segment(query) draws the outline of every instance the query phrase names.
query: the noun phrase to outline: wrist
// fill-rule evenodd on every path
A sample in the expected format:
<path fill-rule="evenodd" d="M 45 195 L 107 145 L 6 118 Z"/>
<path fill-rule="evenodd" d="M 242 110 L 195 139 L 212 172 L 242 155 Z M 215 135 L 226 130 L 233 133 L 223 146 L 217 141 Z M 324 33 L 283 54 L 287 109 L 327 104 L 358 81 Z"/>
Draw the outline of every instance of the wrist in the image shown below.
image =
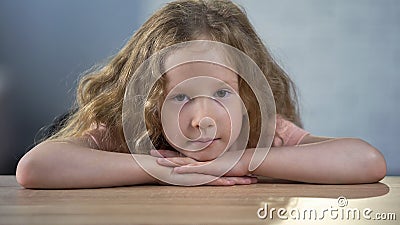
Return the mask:
<path fill-rule="evenodd" d="M 157 166 L 154 157 L 146 155 L 138 155 L 132 156 L 133 155 L 129 156 L 132 157 L 131 166 L 133 166 L 133 170 L 130 171 L 132 172 L 130 175 L 133 180 L 134 184 L 156 184 L 161 182 L 153 176 L 142 167 L 147 164 L 147 170 L 154 171 L 154 168 L 149 168 L 149 165 L 154 165 L 155 168 Z M 141 163 L 138 162 L 139 158 Z"/>

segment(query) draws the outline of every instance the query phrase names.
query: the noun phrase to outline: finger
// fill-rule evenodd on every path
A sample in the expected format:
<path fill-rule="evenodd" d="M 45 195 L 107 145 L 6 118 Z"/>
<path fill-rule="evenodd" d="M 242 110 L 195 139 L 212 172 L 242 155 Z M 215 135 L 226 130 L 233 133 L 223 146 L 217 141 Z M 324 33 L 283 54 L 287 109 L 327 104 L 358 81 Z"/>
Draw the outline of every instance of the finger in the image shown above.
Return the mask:
<path fill-rule="evenodd" d="M 249 179 L 244 178 L 232 177 L 228 177 L 225 179 L 232 180 L 234 182 L 236 183 L 234 184 L 243 184 L 241 185 L 246 184 L 251 184 L 251 180 Z"/>
<path fill-rule="evenodd" d="M 180 155 L 180 153 L 175 151 L 167 150 L 150 150 L 150 155 L 157 157 L 166 157 L 164 158 L 179 157 Z"/>
<path fill-rule="evenodd" d="M 247 185 L 252 184 L 257 182 L 257 179 L 256 179 L 252 177 L 221 177 L 205 185 L 220 186 L 224 186 L 241 185 Z"/>
<path fill-rule="evenodd" d="M 242 185 L 252 184 L 253 180 L 251 177 L 226 177 L 226 179 L 233 181 L 235 184 Z"/>
<path fill-rule="evenodd" d="M 177 167 L 190 164 L 193 163 L 197 162 L 196 161 L 190 158 L 186 157 L 175 157 L 173 158 L 159 158 L 157 159 L 157 163 L 160 165 L 170 167 Z"/>
<path fill-rule="evenodd" d="M 150 155 L 156 157 L 160 158 L 165 157 L 157 150 L 150 150 Z"/>
<path fill-rule="evenodd" d="M 221 177 L 211 182 L 206 184 L 206 185 L 211 186 L 230 186 L 235 185 L 235 181 L 227 179 L 225 177 Z"/>
<path fill-rule="evenodd" d="M 164 157 L 169 158 L 176 157 L 180 157 L 184 156 L 179 152 L 170 150 L 159 150 Z"/>
<path fill-rule="evenodd" d="M 193 163 L 184 165 L 177 167 L 174 168 L 174 172 L 181 174 L 195 173 L 199 173 L 204 174 L 213 175 L 217 176 L 222 174 L 224 172 L 219 170 L 221 169 L 219 168 L 215 168 L 215 167 L 211 165 L 206 165 L 210 163 L 206 162 L 195 162 Z"/>
<path fill-rule="evenodd" d="M 166 158 L 158 158 L 157 161 L 158 164 L 163 166 L 170 167 L 178 167 L 181 165 L 174 162 L 173 161 Z"/>
<path fill-rule="evenodd" d="M 244 176 L 239 178 L 244 178 L 249 179 L 251 184 L 259 183 L 258 182 L 258 178 L 257 177 L 249 176 Z"/>
<path fill-rule="evenodd" d="M 256 177 L 244 176 L 246 177 L 248 177 L 246 178 L 250 180 L 250 184 L 253 184 L 258 183 L 258 178 Z"/>

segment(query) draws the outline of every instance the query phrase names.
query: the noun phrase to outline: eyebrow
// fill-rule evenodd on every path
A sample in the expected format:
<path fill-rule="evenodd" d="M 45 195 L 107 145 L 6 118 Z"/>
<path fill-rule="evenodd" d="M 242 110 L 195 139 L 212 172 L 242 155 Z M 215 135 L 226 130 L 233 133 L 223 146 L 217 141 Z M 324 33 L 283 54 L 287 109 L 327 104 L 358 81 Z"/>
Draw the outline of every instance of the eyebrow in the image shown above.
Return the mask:
<path fill-rule="evenodd" d="M 234 79 L 236 80 L 226 81 L 228 80 L 222 80 L 218 81 L 220 87 L 221 86 L 228 85 L 232 87 L 232 88 L 237 87 L 239 88 L 238 81 L 238 79 Z"/>
<path fill-rule="evenodd" d="M 233 88 L 237 87 L 239 90 L 239 78 L 229 80 L 229 81 L 224 79 L 220 79 L 216 78 L 218 83 L 219 87 L 221 87 L 225 85 L 228 85 Z M 170 82 L 167 78 L 166 80 L 166 86 L 165 86 L 167 93 L 171 91 L 172 89 L 179 90 L 180 90 L 180 88 L 175 86 L 176 87 L 170 87 Z M 237 74 L 236 76 L 238 76 Z"/>

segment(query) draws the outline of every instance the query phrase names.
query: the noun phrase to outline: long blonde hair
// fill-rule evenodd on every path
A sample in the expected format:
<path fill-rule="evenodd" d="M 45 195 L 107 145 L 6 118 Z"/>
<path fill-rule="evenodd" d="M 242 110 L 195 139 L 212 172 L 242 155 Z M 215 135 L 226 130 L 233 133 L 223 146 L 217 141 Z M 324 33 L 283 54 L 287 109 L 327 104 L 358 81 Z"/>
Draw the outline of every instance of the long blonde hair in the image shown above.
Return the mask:
<path fill-rule="evenodd" d="M 82 77 L 79 83 L 77 91 L 77 110 L 67 121 L 64 127 L 49 139 L 56 139 L 66 137 L 73 137 L 82 135 L 96 124 L 104 124 L 107 128 L 106 138 L 118 146 L 113 151 L 129 152 L 123 135 L 122 114 L 122 107 L 125 90 L 128 83 L 132 76 L 142 63 L 152 55 L 162 49 L 175 44 L 196 39 L 203 35 L 207 35 L 213 41 L 221 42 L 232 46 L 240 50 L 252 58 L 264 74 L 273 92 L 277 113 L 301 127 L 301 123 L 298 110 L 297 98 L 294 84 L 285 72 L 275 61 L 269 53 L 242 9 L 230 1 L 224 0 L 179 0 L 167 4 L 152 15 L 139 29 L 116 55 L 103 67 Z M 159 106 L 164 94 L 165 81 L 161 79 L 153 87 L 145 108 L 145 122 L 148 129 L 148 133 L 156 148 L 170 148 L 162 135 Z M 251 130 L 249 136 L 248 147 L 255 147 L 260 134 L 260 113 L 253 93 L 248 85 L 239 76 L 239 93 L 248 111 Z"/>

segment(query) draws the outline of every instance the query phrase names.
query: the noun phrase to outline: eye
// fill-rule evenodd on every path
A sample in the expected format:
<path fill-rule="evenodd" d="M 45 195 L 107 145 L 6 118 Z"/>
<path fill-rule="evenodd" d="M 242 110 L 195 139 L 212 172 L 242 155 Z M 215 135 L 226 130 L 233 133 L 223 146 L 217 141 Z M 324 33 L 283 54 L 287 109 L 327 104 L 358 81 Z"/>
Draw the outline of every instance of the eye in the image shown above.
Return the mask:
<path fill-rule="evenodd" d="M 173 99 L 179 102 L 181 102 L 189 100 L 189 97 L 187 95 L 183 94 L 178 94 L 174 97 L 173 98 Z"/>
<path fill-rule="evenodd" d="M 225 89 L 220 89 L 222 90 L 218 90 L 215 94 L 215 97 L 223 98 L 228 97 L 231 93 L 231 92 Z"/>

